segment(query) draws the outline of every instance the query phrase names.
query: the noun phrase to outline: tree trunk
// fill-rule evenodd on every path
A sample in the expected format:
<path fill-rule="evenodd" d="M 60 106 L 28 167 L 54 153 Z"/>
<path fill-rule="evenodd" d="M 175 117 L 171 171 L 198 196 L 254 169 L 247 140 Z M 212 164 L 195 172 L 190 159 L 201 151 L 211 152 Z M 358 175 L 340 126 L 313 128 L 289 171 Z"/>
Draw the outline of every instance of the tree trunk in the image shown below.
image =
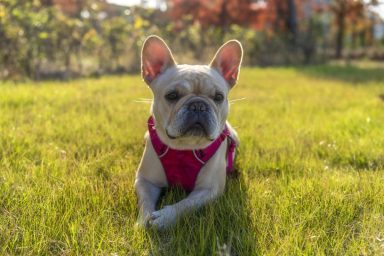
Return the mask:
<path fill-rule="evenodd" d="M 24 67 L 25 72 L 29 78 L 34 79 L 35 79 L 34 64 L 34 60 L 33 47 L 32 49 L 31 45 L 27 51 L 27 55 L 25 60 Z"/>
<path fill-rule="evenodd" d="M 78 69 L 78 74 L 81 75 L 83 74 L 83 67 L 82 58 L 81 54 L 80 45 L 76 48 L 76 57 Z"/>
<path fill-rule="evenodd" d="M 346 12 L 346 4 L 344 2 L 340 3 L 340 9 L 338 13 L 336 18 L 337 20 L 337 25 L 336 42 L 336 46 L 335 57 L 339 59 L 340 58 L 342 57 L 342 53 L 344 44 L 345 26 Z"/>
<path fill-rule="evenodd" d="M 314 22 L 312 16 L 309 20 L 308 26 L 305 37 L 306 37 L 304 41 L 303 47 L 302 47 L 304 55 L 304 64 L 309 64 L 314 56 L 316 47 L 315 46 L 315 42 L 313 32 L 313 24 Z"/>
<path fill-rule="evenodd" d="M 223 39 L 226 33 L 227 33 L 229 24 L 228 15 L 226 8 L 226 1 L 223 1 L 221 8 L 220 19 L 221 33 L 221 35 Z"/>
<path fill-rule="evenodd" d="M 297 30 L 297 24 L 296 9 L 295 0 L 288 0 L 288 14 L 286 22 L 286 25 L 289 32 L 290 39 L 293 44 L 296 44 Z"/>
<path fill-rule="evenodd" d="M 71 68 L 70 70 L 71 62 L 71 50 L 72 52 L 71 48 L 69 48 L 65 55 L 65 71 L 64 73 L 63 80 L 68 80 L 71 74 Z"/>

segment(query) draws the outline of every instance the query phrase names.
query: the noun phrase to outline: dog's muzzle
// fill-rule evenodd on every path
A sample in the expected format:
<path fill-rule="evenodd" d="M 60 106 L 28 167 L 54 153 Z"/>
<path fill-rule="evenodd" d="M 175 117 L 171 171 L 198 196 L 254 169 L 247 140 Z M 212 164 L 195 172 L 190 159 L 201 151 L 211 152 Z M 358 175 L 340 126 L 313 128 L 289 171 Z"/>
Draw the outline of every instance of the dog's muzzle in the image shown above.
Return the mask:
<path fill-rule="evenodd" d="M 201 100 L 190 101 L 186 107 L 186 110 L 184 116 L 184 120 L 181 131 L 182 135 L 203 136 L 205 137 L 210 135 L 212 129 L 211 125 L 212 123 L 211 116 L 212 114 L 209 105 L 205 102 Z"/>

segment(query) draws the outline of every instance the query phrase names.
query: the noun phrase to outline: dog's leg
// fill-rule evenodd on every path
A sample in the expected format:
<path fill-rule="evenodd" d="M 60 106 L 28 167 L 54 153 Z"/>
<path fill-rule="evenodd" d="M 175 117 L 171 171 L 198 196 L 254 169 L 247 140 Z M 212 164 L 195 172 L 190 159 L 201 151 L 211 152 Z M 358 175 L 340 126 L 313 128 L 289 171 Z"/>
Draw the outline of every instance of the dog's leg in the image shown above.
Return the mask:
<path fill-rule="evenodd" d="M 155 209 L 162 187 L 166 187 L 167 185 L 166 177 L 164 172 L 160 161 L 148 137 L 148 134 L 146 134 L 146 144 L 142 159 L 140 164 L 136 175 L 135 186 L 136 192 L 138 199 L 138 207 L 139 211 L 138 224 L 147 227 L 148 225 L 148 220 L 150 219 L 150 215 Z"/>
<path fill-rule="evenodd" d="M 135 182 L 135 186 L 136 192 L 138 199 L 139 215 L 138 220 L 138 224 L 142 226 L 147 227 L 152 212 L 155 211 L 156 203 L 159 197 L 161 189 L 155 185 L 148 181 L 142 177 L 137 177 Z"/>
<path fill-rule="evenodd" d="M 159 210 L 152 213 L 149 223 L 159 229 L 165 228 L 175 223 L 178 217 L 189 211 L 196 209 L 204 205 L 219 196 L 222 192 L 222 191 L 211 189 L 196 189 L 190 193 L 188 197 L 182 200 L 175 204 L 166 206 Z"/>

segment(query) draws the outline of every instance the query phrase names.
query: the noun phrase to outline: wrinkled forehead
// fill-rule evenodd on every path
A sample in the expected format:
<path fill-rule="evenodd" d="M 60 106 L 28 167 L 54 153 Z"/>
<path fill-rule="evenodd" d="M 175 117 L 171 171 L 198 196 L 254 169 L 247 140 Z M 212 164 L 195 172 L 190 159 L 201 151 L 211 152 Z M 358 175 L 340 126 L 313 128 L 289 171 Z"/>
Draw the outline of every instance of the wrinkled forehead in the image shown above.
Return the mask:
<path fill-rule="evenodd" d="M 168 91 L 176 88 L 187 93 L 202 94 L 213 94 L 216 90 L 226 94 L 229 88 L 226 82 L 218 72 L 208 66 L 204 65 L 178 65 L 168 69 L 155 81 L 155 85 L 159 90 L 164 91 Z"/>

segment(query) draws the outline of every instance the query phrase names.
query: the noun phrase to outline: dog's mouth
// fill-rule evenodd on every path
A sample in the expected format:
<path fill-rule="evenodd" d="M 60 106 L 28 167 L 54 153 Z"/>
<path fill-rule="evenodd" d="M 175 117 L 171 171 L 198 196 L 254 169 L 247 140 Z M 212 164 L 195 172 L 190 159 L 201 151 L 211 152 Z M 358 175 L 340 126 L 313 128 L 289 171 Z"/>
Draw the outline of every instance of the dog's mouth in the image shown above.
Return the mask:
<path fill-rule="evenodd" d="M 187 136 L 207 137 L 208 137 L 208 134 L 207 130 L 206 125 L 200 122 L 197 122 L 191 125 L 185 130 L 184 135 Z"/>
<path fill-rule="evenodd" d="M 196 123 L 192 125 L 189 129 L 190 130 L 201 130 L 205 131 L 205 128 L 203 124 L 199 122 L 196 122 Z"/>
<path fill-rule="evenodd" d="M 198 121 L 197 121 L 193 123 L 190 123 L 182 128 L 178 136 L 171 135 L 166 129 L 166 133 L 169 139 L 175 139 L 183 137 L 201 137 L 206 138 L 209 140 L 214 140 L 210 138 L 208 124 Z"/>

